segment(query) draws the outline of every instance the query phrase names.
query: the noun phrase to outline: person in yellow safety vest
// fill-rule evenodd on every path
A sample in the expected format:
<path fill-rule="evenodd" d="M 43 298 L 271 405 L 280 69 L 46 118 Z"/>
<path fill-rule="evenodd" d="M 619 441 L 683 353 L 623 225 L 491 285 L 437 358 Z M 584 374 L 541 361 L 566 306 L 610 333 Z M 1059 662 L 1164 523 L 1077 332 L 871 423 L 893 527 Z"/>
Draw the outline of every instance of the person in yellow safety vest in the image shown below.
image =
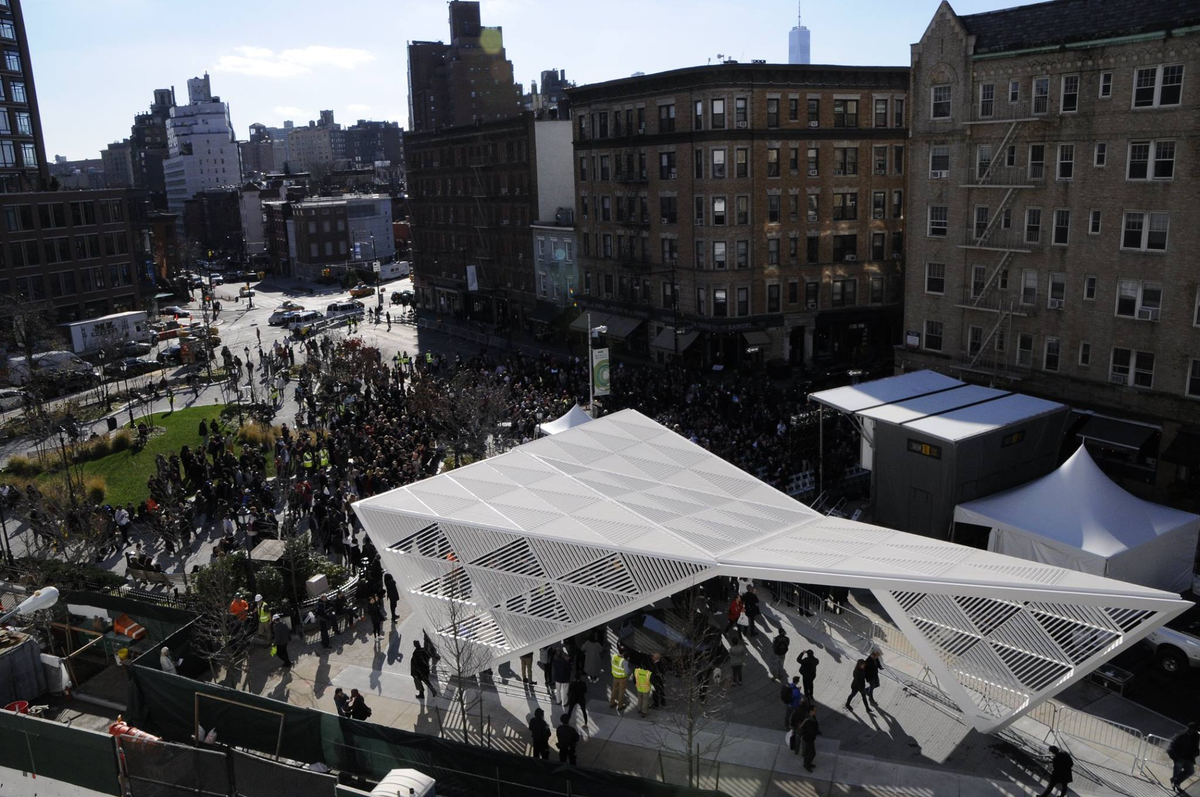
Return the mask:
<path fill-rule="evenodd" d="M 313 467 L 313 459 L 311 451 L 306 450 L 303 455 L 302 460 L 302 465 L 305 471 L 311 471 Z"/>
<path fill-rule="evenodd" d="M 432 365 L 433 361 L 433 356 L 432 352 L 427 352 L 425 356 L 427 364 Z"/>
<path fill-rule="evenodd" d="M 624 654 L 624 648 L 620 646 L 611 658 L 611 671 L 613 679 L 613 684 L 610 696 L 610 707 L 615 708 L 619 711 L 623 711 L 626 704 L 626 691 L 629 673 L 629 663 Z"/>
<path fill-rule="evenodd" d="M 257 612 L 258 628 L 258 632 L 263 635 L 264 639 L 269 638 L 270 630 L 271 614 L 267 609 L 262 594 L 255 595 L 255 603 Z"/>
<path fill-rule="evenodd" d="M 277 406 L 279 402 L 279 392 L 277 387 L 272 387 L 270 395 L 272 405 Z"/>
<path fill-rule="evenodd" d="M 330 463 L 328 451 L 325 447 L 322 447 L 319 452 L 320 465 L 322 469 L 328 468 Z"/>
<path fill-rule="evenodd" d="M 639 714 L 643 719 L 647 716 L 652 688 L 651 683 L 652 673 L 644 665 L 640 665 L 635 669 L 633 674 L 637 693 Z"/>

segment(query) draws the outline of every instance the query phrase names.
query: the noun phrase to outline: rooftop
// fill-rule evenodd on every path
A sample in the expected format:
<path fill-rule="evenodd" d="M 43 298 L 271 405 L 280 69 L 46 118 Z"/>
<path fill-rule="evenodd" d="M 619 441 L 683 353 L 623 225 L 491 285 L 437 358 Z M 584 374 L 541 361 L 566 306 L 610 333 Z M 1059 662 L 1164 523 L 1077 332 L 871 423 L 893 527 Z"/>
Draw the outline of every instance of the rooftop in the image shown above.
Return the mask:
<path fill-rule="evenodd" d="M 975 54 L 995 53 L 1133 35 L 1159 33 L 1200 24 L 1200 0 L 1053 0 L 1046 2 L 958 17 L 968 32 L 976 37 Z"/>

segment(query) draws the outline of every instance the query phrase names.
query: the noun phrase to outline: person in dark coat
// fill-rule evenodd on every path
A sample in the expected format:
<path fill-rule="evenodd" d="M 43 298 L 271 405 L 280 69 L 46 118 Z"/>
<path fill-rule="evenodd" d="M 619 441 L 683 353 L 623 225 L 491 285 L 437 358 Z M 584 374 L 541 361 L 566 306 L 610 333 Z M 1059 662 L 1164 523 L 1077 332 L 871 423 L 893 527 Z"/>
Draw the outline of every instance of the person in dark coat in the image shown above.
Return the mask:
<path fill-rule="evenodd" d="M 367 608 L 367 612 L 372 624 L 373 634 L 378 640 L 382 635 L 383 608 L 379 599 L 373 595 L 368 599 Z"/>
<path fill-rule="evenodd" d="M 417 699 L 424 699 L 424 687 L 428 686 L 429 690 L 433 697 L 437 697 L 436 690 L 430 681 L 430 663 L 429 656 L 418 641 L 414 640 L 413 645 L 413 651 L 410 658 L 410 674 L 414 681 L 417 689 Z"/>
<path fill-rule="evenodd" d="M 760 603 L 754 586 L 748 586 L 746 591 L 742 596 L 744 611 L 749 621 L 748 630 L 748 634 L 753 637 L 757 635 L 757 620 L 761 613 Z"/>
<path fill-rule="evenodd" d="M 354 719 L 362 721 L 369 719 L 373 712 L 366 704 L 364 699 L 357 689 L 352 689 L 349 701 L 349 716 Z"/>
<path fill-rule="evenodd" d="M 554 698 L 556 703 L 565 706 L 567 702 L 569 688 L 572 678 L 572 665 L 564 649 L 559 648 L 554 651 L 551 666 L 551 671 L 555 689 Z"/>
<path fill-rule="evenodd" d="M 814 684 L 817 668 L 820 662 L 817 658 L 812 650 L 808 649 L 803 652 L 798 658 L 800 676 L 802 680 L 804 694 L 812 700 L 814 692 Z"/>
<path fill-rule="evenodd" d="M 1048 785 L 1040 797 L 1049 797 L 1056 786 L 1060 787 L 1060 795 L 1066 797 L 1069 786 L 1073 779 L 1073 759 L 1070 754 L 1060 749 L 1056 746 L 1050 746 L 1048 751 L 1052 754 L 1051 763 L 1051 771 Z"/>
<path fill-rule="evenodd" d="M 1173 764 L 1173 773 L 1170 782 L 1176 791 L 1183 792 L 1183 783 L 1194 774 L 1196 761 L 1200 754 L 1200 723 L 1191 722 L 1185 730 L 1175 736 L 1168 746 L 1167 753 Z"/>
<path fill-rule="evenodd" d="M 580 736 L 577 730 L 569 724 L 569 715 L 565 714 L 560 717 L 560 723 L 556 735 L 560 762 L 572 765 L 577 765 L 576 750 Z"/>
<path fill-rule="evenodd" d="M 550 727 L 544 718 L 544 710 L 538 707 L 529 722 L 533 751 L 533 757 L 548 760 L 550 751 L 549 742 L 551 735 Z"/>
<path fill-rule="evenodd" d="M 277 613 L 272 619 L 271 626 L 272 639 L 276 649 L 275 655 L 281 660 L 283 669 L 290 669 L 292 664 L 287 647 L 291 636 L 290 630 Z"/>
<path fill-rule="evenodd" d="M 865 699 L 869 699 L 871 704 L 878 709 L 878 704 L 874 697 L 874 691 L 880 686 L 880 672 L 883 667 L 881 653 L 878 648 L 874 648 L 866 660 L 865 671 L 866 686 Z"/>
<path fill-rule="evenodd" d="M 867 697 L 866 686 L 866 660 L 860 659 L 855 666 L 852 677 L 851 691 L 844 706 L 848 709 L 853 710 L 851 702 L 856 695 L 861 694 L 863 703 L 866 710 L 869 715 L 873 714 Z"/>
<path fill-rule="evenodd" d="M 341 687 L 335 689 L 334 697 L 334 701 L 337 713 L 339 717 L 346 717 L 350 716 L 349 709 L 349 698 Z"/>
<path fill-rule="evenodd" d="M 586 682 L 581 673 L 575 675 L 574 680 L 569 684 L 567 692 L 567 711 L 566 715 L 569 719 L 573 717 L 574 708 L 578 705 L 581 709 L 585 727 L 588 723 L 587 702 L 587 695 L 588 691 Z"/>
<path fill-rule="evenodd" d="M 400 599 L 399 591 L 394 578 L 390 572 L 384 575 L 384 582 L 386 594 L 390 607 L 390 618 L 393 625 L 397 622 L 397 606 Z"/>
<path fill-rule="evenodd" d="M 666 707 L 666 692 L 664 676 L 665 666 L 663 662 L 661 653 L 655 651 L 651 656 L 650 662 L 647 666 L 651 673 L 652 701 L 652 708 Z"/>
<path fill-rule="evenodd" d="M 800 749 L 806 771 L 811 772 L 815 769 L 813 765 L 816 752 L 815 743 L 816 737 L 821 734 L 816 716 L 816 708 L 810 706 L 807 715 L 800 723 L 797 730 L 800 741 Z"/>

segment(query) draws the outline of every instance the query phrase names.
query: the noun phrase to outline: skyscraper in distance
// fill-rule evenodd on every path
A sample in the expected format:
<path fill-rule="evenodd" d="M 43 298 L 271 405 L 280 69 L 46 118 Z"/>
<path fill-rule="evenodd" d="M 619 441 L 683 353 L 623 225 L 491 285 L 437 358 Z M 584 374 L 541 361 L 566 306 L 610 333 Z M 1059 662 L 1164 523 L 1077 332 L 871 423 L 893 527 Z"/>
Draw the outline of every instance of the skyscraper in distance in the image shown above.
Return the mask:
<path fill-rule="evenodd" d="M 797 25 L 789 33 L 789 64 L 810 64 L 810 32 L 802 23 L 801 8 L 798 0 L 798 14 Z"/>

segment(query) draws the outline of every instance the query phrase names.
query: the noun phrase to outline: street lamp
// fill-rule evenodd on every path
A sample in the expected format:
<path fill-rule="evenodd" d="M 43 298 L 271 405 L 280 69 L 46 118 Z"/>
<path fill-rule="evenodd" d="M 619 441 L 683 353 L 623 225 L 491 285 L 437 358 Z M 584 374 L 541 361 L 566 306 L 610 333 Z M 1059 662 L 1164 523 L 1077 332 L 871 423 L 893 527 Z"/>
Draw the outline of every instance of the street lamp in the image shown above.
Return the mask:
<path fill-rule="evenodd" d="M 50 586 L 38 590 L 23 601 L 16 607 L 0 617 L 0 625 L 15 615 L 20 614 L 26 614 L 53 606 L 59 600 L 59 592 L 56 587 Z"/>

